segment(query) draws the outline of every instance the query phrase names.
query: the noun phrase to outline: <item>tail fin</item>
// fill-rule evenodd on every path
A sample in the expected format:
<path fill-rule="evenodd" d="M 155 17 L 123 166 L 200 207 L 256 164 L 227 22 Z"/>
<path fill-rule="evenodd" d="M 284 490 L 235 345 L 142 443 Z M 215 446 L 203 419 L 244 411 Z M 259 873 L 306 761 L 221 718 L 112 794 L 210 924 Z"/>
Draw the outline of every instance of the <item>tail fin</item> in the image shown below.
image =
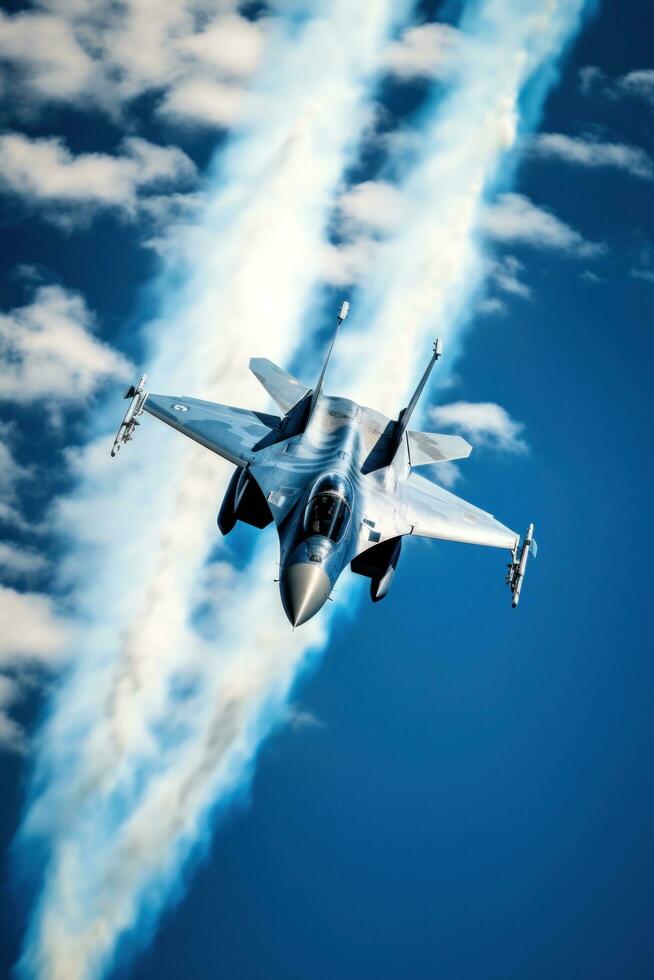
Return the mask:
<path fill-rule="evenodd" d="M 327 365 L 328 365 L 340 326 L 347 316 L 349 311 L 349 303 L 345 300 L 341 306 L 337 318 L 337 324 L 317 383 L 312 393 L 308 416 L 309 419 L 313 413 L 316 403 L 322 392 Z"/>
<path fill-rule="evenodd" d="M 416 406 L 434 365 L 438 359 L 442 356 L 442 341 L 438 337 L 434 343 L 432 356 L 428 365 L 409 403 L 400 413 L 396 425 L 389 455 L 390 461 L 394 457 L 405 433 L 410 419 Z"/>

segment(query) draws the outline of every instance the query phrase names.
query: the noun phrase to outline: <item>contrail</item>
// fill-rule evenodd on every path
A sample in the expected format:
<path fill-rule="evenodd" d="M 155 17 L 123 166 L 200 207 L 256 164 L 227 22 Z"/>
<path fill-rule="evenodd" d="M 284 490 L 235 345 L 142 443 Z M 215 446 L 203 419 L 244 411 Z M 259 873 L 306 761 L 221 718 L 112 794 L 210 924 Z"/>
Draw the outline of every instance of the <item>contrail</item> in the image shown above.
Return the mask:
<path fill-rule="evenodd" d="M 260 742 L 282 718 L 289 693 L 309 655 L 325 646 L 329 625 L 323 616 L 290 634 L 273 584 L 275 548 L 271 540 L 259 547 L 241 572 L 224 544 L 208 565 L 217 506 L 228 469 L 215 458 L 150 424 L 135 448 L 119 457 L 119 470 L 108 461 L 107 438 L 99 437 L 70 459 L 81 488 L 58 507 L 57 520 L 70 546 L 63 574 L 76 596 L 79 628 L 73 669 L 62 685 L 41 736 L 31 804 L 20 836 L 24 852 L 41 843 L 46 867 L 19 967 L 23 977 L 74 980 L 98 977 L 110 967 L 117 943 L 137 929 L 142 943 L 164 903 L 174 897 L 190 855 L 207 844 L 212 816 L 245 782 Z M 160 390 L 180 390 L 234 404 L 257 403 L 254 387 L 243 389 L 243 366 L 252 351 L 286 363 L 298 344 L 306 306 L 314 286 L 332 197 L 366 120 L 366 99 L 399 3 L 365 4 L 353 20 L 350 3 L 307 3 L 299 35 L 296 16 L 279 19 L 268 62 L 252 94 L 251 117 L 215 167 L 213 201 L 190 251 L 196 264 L 180 288 L 160 291 L 161 317 L 148 328 L 152 376 Z M 393 412 L 412 380 L 419 343 L 435 326 L 453 339 L 479 275 L 475 239 L 476 217 L 484 194 L 515 139 L 519 96 L 532 75 L 552 64 L 577 26 L 582 4 L 576 0 L 472 2 L 462 24 L 464 44 L 447 99 L 429 106 L 421 123 L 421 147 L 399 190 L 408 208 L 404 226 L 382 246 L 358 297 L 357 329 L 343 336 L 340 364 L 330 384 L 348 384 L 361 399 L 375 405 L 383 391 Z M 365 374 L 346 369 L 346 359 L 361 345 L 366 346 Z"/>
<path fill-rule="evenodd" d="M 461 34 L 449 67 L 450 93 L 443 99 L 438 95 L 422 115 L 416 163 L 398 186 L 404 218 L 394 236 L 380 246 L 353 303 L 353 317 L 336 353 L 341 384 L 360 402 L 374 405 L 391 415 L 398 411 L 428 350 L 428 340 L 437 333 L 444 337 L 450 368 L 483 273 L 478 232 L 479 211 L 498 177 L 510 178 L 519 136 L 537 125 L 545 96 L 556 77 L 556 61 L 579 27 L 587 4 L 582 0 L 485 0 L 468 4 L 461 23 Z M 356 368 L 364 360 L 365 372 Z"/>
<path fill-rule="evenodd" d="M 31 802 L 21 834 L 24 856 L 41 840 L 46 852 L 45 868 L 19 968 L 24 976 L 71 980 L 95 978 L 110 966 L 118 940 L 136 929 L 142 942 L 162 903 L 173 893 L 189 854 L 206 838 L 212 807 L 224 801 L 242 781 L 260 739 L 274 723 L 307 651 L 325 640 L 321 625 L 293 636 L 283 618 L 272 581 L 276 570 L 272 546 L 259 550 L 246 575 L 240 575 L 223 547 L 221 563 L 205 566 L 216 535 L 215 515 L 229 466 L 153 427 L 135 453 L 120 455 L 118 468 L 110 466 L 104 436 L 70 457 L 79 490 L 58 505 L 57 520 L 69 550 L 62 576 L 75 595 L 79 630 L 72 671 L 62 685 L 41 736 Z M 208 212 L 190 241 L 188 269 L 182 283 L 160 280 L 159 318 L 147 328 L 151 375 L 163 391 L 178 387 L 219 401 L 255 403 L 262 395 L 253 382 L 244 392 L 243 373 L 252 351 L 287 362 L 298 341 L 307 300 L 316 283 L 319 251 L 334 194 L 369 116 L 368 98 L 382 49 L 393 26 L 408 6 L 395 0 L 378 0 L 352 15 L 349 0 L 285 3 L 274 27 L 266 64 L 252 91 L 245 123 L 214 167 Z"/>

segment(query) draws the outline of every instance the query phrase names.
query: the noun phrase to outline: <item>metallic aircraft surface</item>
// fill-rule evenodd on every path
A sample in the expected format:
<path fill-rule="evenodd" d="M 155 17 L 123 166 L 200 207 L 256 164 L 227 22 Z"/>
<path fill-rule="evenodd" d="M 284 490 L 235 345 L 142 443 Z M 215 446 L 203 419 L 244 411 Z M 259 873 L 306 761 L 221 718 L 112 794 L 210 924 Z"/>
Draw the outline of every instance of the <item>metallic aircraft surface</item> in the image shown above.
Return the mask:
<path fill-rule="evenodd" d="M 280 541 L 280 589 L 283 608 L 294 627 L 307 621 L 324 605 L 345 566 L 370 579 L 370 593 L 373 603 L 385 597 L 391 585 L 405 536 L 419 536 L 505 548 L 511 552 L 506 579 L 513 595 L 513 607 L 518 604 L 529 553 L 537 553 L 531 524 L 521 545 L 519 536 L 488 514 L 414 472 L 417 467 L 467 457 L 473 448 L 460 436 L 412 431 L 407 426 L 434 364 L 443 351 L 439 340 L 435 342 L 432 357 L 408 406 L 394 420 L 343 397 L 327 396 L 323 391 L 325 372 L 334 343 L 335 334 L 316 386 L 312 390 L 265 358 L 252 358 L 249 367 L 282 412 L 278 416 L 181 396 L 162 395 L 145 392 L 145 376 L 125 394 L 132 400 L 112 447 L 112 456 L 132 437 L 140 415 L 146 412 L 236 465 L 219 511 L 218 527 L 226 536 L 239 520 L 261 529 L 274 521 Z M 338 326 L 346 317 L 349 304 L 343 303 L 338 316 Z"/>

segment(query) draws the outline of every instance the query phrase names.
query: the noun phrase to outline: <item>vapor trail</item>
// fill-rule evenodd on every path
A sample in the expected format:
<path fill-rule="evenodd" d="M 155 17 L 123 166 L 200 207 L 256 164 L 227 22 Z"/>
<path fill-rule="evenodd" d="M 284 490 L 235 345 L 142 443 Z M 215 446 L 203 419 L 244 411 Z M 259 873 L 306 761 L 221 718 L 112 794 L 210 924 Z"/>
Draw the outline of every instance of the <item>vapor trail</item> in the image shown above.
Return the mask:
<path fill-rule="evenodd" d="M 557 60 L 578 29 L 587 3 L 583 0 L 484 0 L 467 5 L 449 69 L 450 91 L 444 99 L 438 94 L 421 115 L 414 164 L 397 184 L 404 217 L 397 232 L 378 249 L 353 304 L 354 316 L 337 352 L 340 382 L 361 402 L 377 406 L 391 415 L 399 410 L 428 351 L 428 341 L 438 333 L 446 341 L 448 368 L 461 343 L 461 334 L 483 275 L 478 227 L 480 209 L 503 166 L 507 180 L 518 137 L 538 124 L 544 99 L 556 77 Z M 365 372 L 356 368 L 365 361 Z"/>
<path fill-rule="evenodd" d="M 121 455 L 117 469 L 109 463 L 107 438 L 100 437 L 70 459 L 80 489 L 58 506 L 58 523 L 69 546 L 63 576 L 74 592 L 79 630 L 71 673 L 61 687 L 41 739 L 31 804 L 20 836 L 24 855 L 41 843 L 46 865 L 20 965 L 23 976 L 68 980 L 95 978 L 110 966 L 117 942 L 137 927 L 140 942 L 180 880 L 188 855 L 205 840 L 212 806 L 223 804 L 243 781 L 260 740 L 276 721 L 307 651 L 325 641 L 320 623 L 293 635 L 282 615 L 272 581 L 275 572 L 273 547 L 265 546 L 242 575 L 228 557 L 206 566 L 215 537 L 215 512 L 230 467 L 152 425 L 136 453 Z M 214 400 L 256 404 L 260 391 L 242 386 L 247 357 L 255 351 L 286 362 L 296 345 L 307 300 L 316 282 L 317 258 L 333 195 L 368 115 L 367 97 L 388 31 L 407 5 L 389 0 L 366 4 L 353 19 L 348 0 L 285 3 L 274 27 L 266 64 L 252 92 L 245 124 L 214 167 L 206 216 L 187 241 L 188 265 L 181 282 L 159 281 L 159 318 L 148 327 L 150 373 L 160 390 L 182 389 Z"/>

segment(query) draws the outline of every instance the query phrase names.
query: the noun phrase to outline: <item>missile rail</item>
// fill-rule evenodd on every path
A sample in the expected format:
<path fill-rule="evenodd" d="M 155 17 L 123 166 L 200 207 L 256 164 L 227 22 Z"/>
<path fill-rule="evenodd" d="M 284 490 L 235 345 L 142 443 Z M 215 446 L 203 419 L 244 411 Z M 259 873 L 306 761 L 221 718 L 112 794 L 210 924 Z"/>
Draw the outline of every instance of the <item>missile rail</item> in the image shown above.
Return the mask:
<path fill-rule="evenodd" d="M 115 457 L 122 446 L 133 439 L 136 426 L 140 425 L 138 418 L 143 412 L 143 408 L 149 394 L 145 390 L 146 374 L 139 379 L 138 385 L 130 387 L 123 398 L 131 398 L 130 404 L 116 435 L 111 451 L 111 456 Z"/>
<path fill-rule="evenodd" d="M 534 537 L 534 524 L 530 523 L 522 544 L 517 542 L 512 551 L 512 558 L 507 567 L 506 583 L 510 588 L 512 595 L 512 607 L 516 608 L 519 602 L 527 565 L 527 561 L 530 554 L 535 558 L 537 554 L 537 543 Z"/>

